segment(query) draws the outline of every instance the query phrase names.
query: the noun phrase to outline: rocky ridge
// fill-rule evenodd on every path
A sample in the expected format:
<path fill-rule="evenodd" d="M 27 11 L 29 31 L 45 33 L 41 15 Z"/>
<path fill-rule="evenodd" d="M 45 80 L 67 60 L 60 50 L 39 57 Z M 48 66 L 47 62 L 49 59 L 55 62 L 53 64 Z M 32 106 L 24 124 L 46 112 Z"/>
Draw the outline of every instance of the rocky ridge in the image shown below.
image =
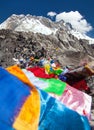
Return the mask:
<path fill-rule="evenodd" d="M 58 59 L 62 65 L 69 65 L 78 66 L 82 60 L 86 60 L 90 61 L 94 60 L 94 53 L 92 45 L 88 44 L 88 41 L 84 40 L 79 40 L 75 37 L 74 36 L 63 31 L 59 31 L 56 35 L 50 34 L 52 35 L 44 35 L 40 33 L 26 32 L 20 32 L 9 30 L 0 30 L 0 64 L 5 67 L 6 67 L 13 64 L 13 62 L 12 58 L 14 58 L 18 59 L 20 56 L 21 55 L 25 57 L 33 54 L 36 55 L 36 53 L 39 49 L 40 51 L 42 47 L 44 47 L 47 53 L 47 56 L 51 56 L 54 58 Z"/>
<path fill-rule="evenodd" d="M 53 58 L 57 58 L 63 66 L 64 65 L 70 65 L 77 66 L 84 60 L 90 61 L 94 60 L 94 53 L 93 48 L 94 50 L 94 44 L 89 44 L 90 40 L 86 39 L 88 40 L 82 38 L 82 35 L 77 32 L 75 33 L 73 33 L 73 29 L 70 23 L 64 23 L 64 21 L 54 22 L 47 18 L 40 16 L 24 15 L 16 15 L 14 14 L 1 24 L 0 25 L 0 64 L 4 66 L 5 67 L 10 65 L 14 63 L 13 62 L 12 58 L 19 58 L 21 54 L 23 57 L 29 56 L 32 54 L 36 55 L 36 52 L 42 48 L 43 47 L 44 47 L 48 55 L 52 56 Z M 79 37 L 78 39 L 78 35 L 81 36 L 81 38 Z M 92 39 L 92 43 L 93 41 L 94 39 Z"/>

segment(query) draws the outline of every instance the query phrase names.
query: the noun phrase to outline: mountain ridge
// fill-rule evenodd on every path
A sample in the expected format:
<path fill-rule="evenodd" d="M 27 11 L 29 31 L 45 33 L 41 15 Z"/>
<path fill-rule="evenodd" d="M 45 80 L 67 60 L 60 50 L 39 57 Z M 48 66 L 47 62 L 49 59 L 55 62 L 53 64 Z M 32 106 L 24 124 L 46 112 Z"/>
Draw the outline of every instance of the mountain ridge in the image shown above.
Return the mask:
<path fill-rule="evenodd" d="M 70 34 L 71 31 L 68 26 L 69 26 L 67 22 L 67 26 L 68 25 L 66 28 L 66 23 L 63 22 L 65 21 L 55 22 L 54 22 L 47 18 L 41 17 L 43 16 L 38 17 L 29 15 L 19 15 L 21 16 L 15 15 L 13 15 L 10 17 L 4 22 L 0 25 L 0 55 L 1 53 L 0 59 L 0 63 L 5 67 L 14 64 L 13 58 L 19 59 L 20 55 L 26 55 L 30 57 L 31 54 L 35 54 L 33 55 L 36 56 L 37 51 L 44 47 L 47 52 L 47 56 L 51 56 L 54 58 L 59 60 L 62 65 L 63 66 L 68 65 L 72 65 L 76 66 L 79 65 L 82 60 L 86 60 L 90 61 L 94 60 L 94 53 L 93 49 L 94 49 L 93 43 L 89 45 L 89 41 L 85 39 L 81 39 L 76 37 L 71 33 Z M 24 28 L 25 26 L 32 30 L 33 27 L 33 31 L 22 31 L 21 28 L 23 23 L 25 23 Z M 35 49 L 33 51 L 32 49 L 33 45 Z M 25 19 L 26 21 L 23 20 Z M 30 22 L 29 20 L 30 18 Z M 18 28 L 18 32 L 17 30 Z"/>
<path fill-rule="evenodd" d="M 10 29 L 14 31 L 21 31 L 28 32 L 41 33 L 45 35 L 49 35 L 53 33 L 54 35 L 60 30 L 68 31 L 68 33 L 73 35 L 79 39 L 84 39 L 88 40 L 90 44 L 94 44 L 94 39 L 87 36 L 88 35 L 82 34 L 76 30 L 73 29 L 71 24 L 70 23 L 66 23 L 62 20 L 57 22 L 51 21 L 52 20 L 45 17 L 39 16 L 33 16 L 29 14 L 25 15 L 21 14 L 21 15 L 12 14 L 14 15 L 12 15 L 6 20 L 2 23 L 0 25 L 0 29 Z"/>

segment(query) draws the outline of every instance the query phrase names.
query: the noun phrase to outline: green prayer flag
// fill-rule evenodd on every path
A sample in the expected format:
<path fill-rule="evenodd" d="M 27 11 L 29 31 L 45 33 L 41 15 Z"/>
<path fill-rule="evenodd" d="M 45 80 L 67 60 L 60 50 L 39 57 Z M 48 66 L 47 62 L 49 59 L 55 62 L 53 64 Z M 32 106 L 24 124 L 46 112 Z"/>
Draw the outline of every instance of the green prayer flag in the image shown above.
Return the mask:
<path fill-rule="evenodd" d="M 54 93 L 58 95 L 62 95 L 62 94 L 64 91 L 66 87 L 66 83 L 58 79 L 53 78 L 49 79 L 45 79 L 41 78 L 39 79 L 42 80 L 46 82 L 47 84 L 48 82 L 48 86 L 46 88 L 42 89 L 47 92 Z"/>

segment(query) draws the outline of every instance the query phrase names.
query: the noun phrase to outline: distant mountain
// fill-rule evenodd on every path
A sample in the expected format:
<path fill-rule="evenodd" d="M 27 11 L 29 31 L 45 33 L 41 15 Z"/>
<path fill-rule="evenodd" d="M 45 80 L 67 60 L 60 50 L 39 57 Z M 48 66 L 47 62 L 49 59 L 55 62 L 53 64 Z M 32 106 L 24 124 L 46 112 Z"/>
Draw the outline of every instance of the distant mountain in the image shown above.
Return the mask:
<path fill-rule="evenodd" d="M 47 35 L 50 35 L 52 33 L 56 33 L 57 30 L 55 26 L 53 26 L 53 24 L 50 20 L 45 18 L 46 19 L 45 21 L 42 17 L 38 17 L 30 15 L 25 15 L 27 16 L 23 15 L 17 15 L 13 14 L 12 16 L 7 19 L 7 20 L 0 25 L 0 29 L 10 29 L 14 31 L 22 31 L 27 32 L 31 31 L 29 32 L 39 33 Z"/>
<path fill-rule="evenodd" d="M 59 60 L 62 65 L 62 66 L 69 65 L 77 66 L 78 65 L 85 60 L 90 61 L 94 60 L 94 39 L 91 38 L 78 32 L 75 30 L 73 30 L 72 25 L 69 23 L 65 23 L 63 20 L 59 22 L 53 22 L 49 19 L 41 16 L 34 16 L 27 14 L 29 15 L 16 15 L 14 14 L 1 24 L 0 25 L 0 64 L 6 67 L 7 66 L 11 65 L 15 62 L 12 59 L 14 58 L 19 59 L 20 56 L 23 56 L 24 58 L 29 57 L 32 53 L 35 57 L 36 56 L 39 49 L 40 51 L 42 47 L 44 47 L 47 53 L 47 56 L 51 56 L 54 58 Z"/>
<path fill-rule="evenodd" d="M 41 16 L 34 16 L 27 14 L 29 15 L 16 15 L 14 14 L 11 16 L 4 22 L 0 25 L 0 29 L 9 29 L 13 31 L 22 31 L 27 32 L 40 33 L 45 35 L 49 35 L 54 34 L 54 35 L 60 30 L 61 30 L 65 31 L 65 29 L 68 33 L 73 35 L 79 39 L 84 39 L 88 40 L 90 44 L 94 44 L 94 39 L 89 37 L 84 34 L 82 34 L 76 30 L 73 29 L 71 24 L 69 23 L 64 23 L 64 21 L 63 20 L 59 22 L 52 22 L 51 20 Z"/>

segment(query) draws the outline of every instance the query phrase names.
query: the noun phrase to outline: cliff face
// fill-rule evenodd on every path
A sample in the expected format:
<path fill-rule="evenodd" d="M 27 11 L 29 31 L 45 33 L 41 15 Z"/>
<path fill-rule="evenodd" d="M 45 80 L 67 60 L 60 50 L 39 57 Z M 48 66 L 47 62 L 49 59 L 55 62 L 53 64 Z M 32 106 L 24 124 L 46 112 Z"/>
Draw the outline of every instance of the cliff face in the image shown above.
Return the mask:
<path fill-rule="evenodd" d="M 94 53 L 93 48 L 94 50 L 94 45 L 92 44 L 93 45 L 88 44 L 88 41 L 84 39 L 83 40 L 81 39 L 79 40 L 71 34 L 68 34 L 67 31 L 63 30 L 58 30 L 56 33 L 56 34 L 45 35 L 40 33 L 26 32 L 19 32 L 11 30 L 5 29 L 7 30 L 2 29 L 1 31 L 0 29 L 0 64 L 5 67 L 15 64 L 12 58 L 17 58 L 17 59 L 21 56 L 26 57 L 30 56 L 32 53 L 35 57 L 39 49 L 40 51 L 42 47 L 44 47 L 46 51 L 46 55 L 48 56 L 52 56 L 54 58 L 58 59 L 62 65 L 62 66 L 69 65 L 77 66 L 82 62 L 88 60 L 86 61 L 90 61 L 94 60 Z"/>

